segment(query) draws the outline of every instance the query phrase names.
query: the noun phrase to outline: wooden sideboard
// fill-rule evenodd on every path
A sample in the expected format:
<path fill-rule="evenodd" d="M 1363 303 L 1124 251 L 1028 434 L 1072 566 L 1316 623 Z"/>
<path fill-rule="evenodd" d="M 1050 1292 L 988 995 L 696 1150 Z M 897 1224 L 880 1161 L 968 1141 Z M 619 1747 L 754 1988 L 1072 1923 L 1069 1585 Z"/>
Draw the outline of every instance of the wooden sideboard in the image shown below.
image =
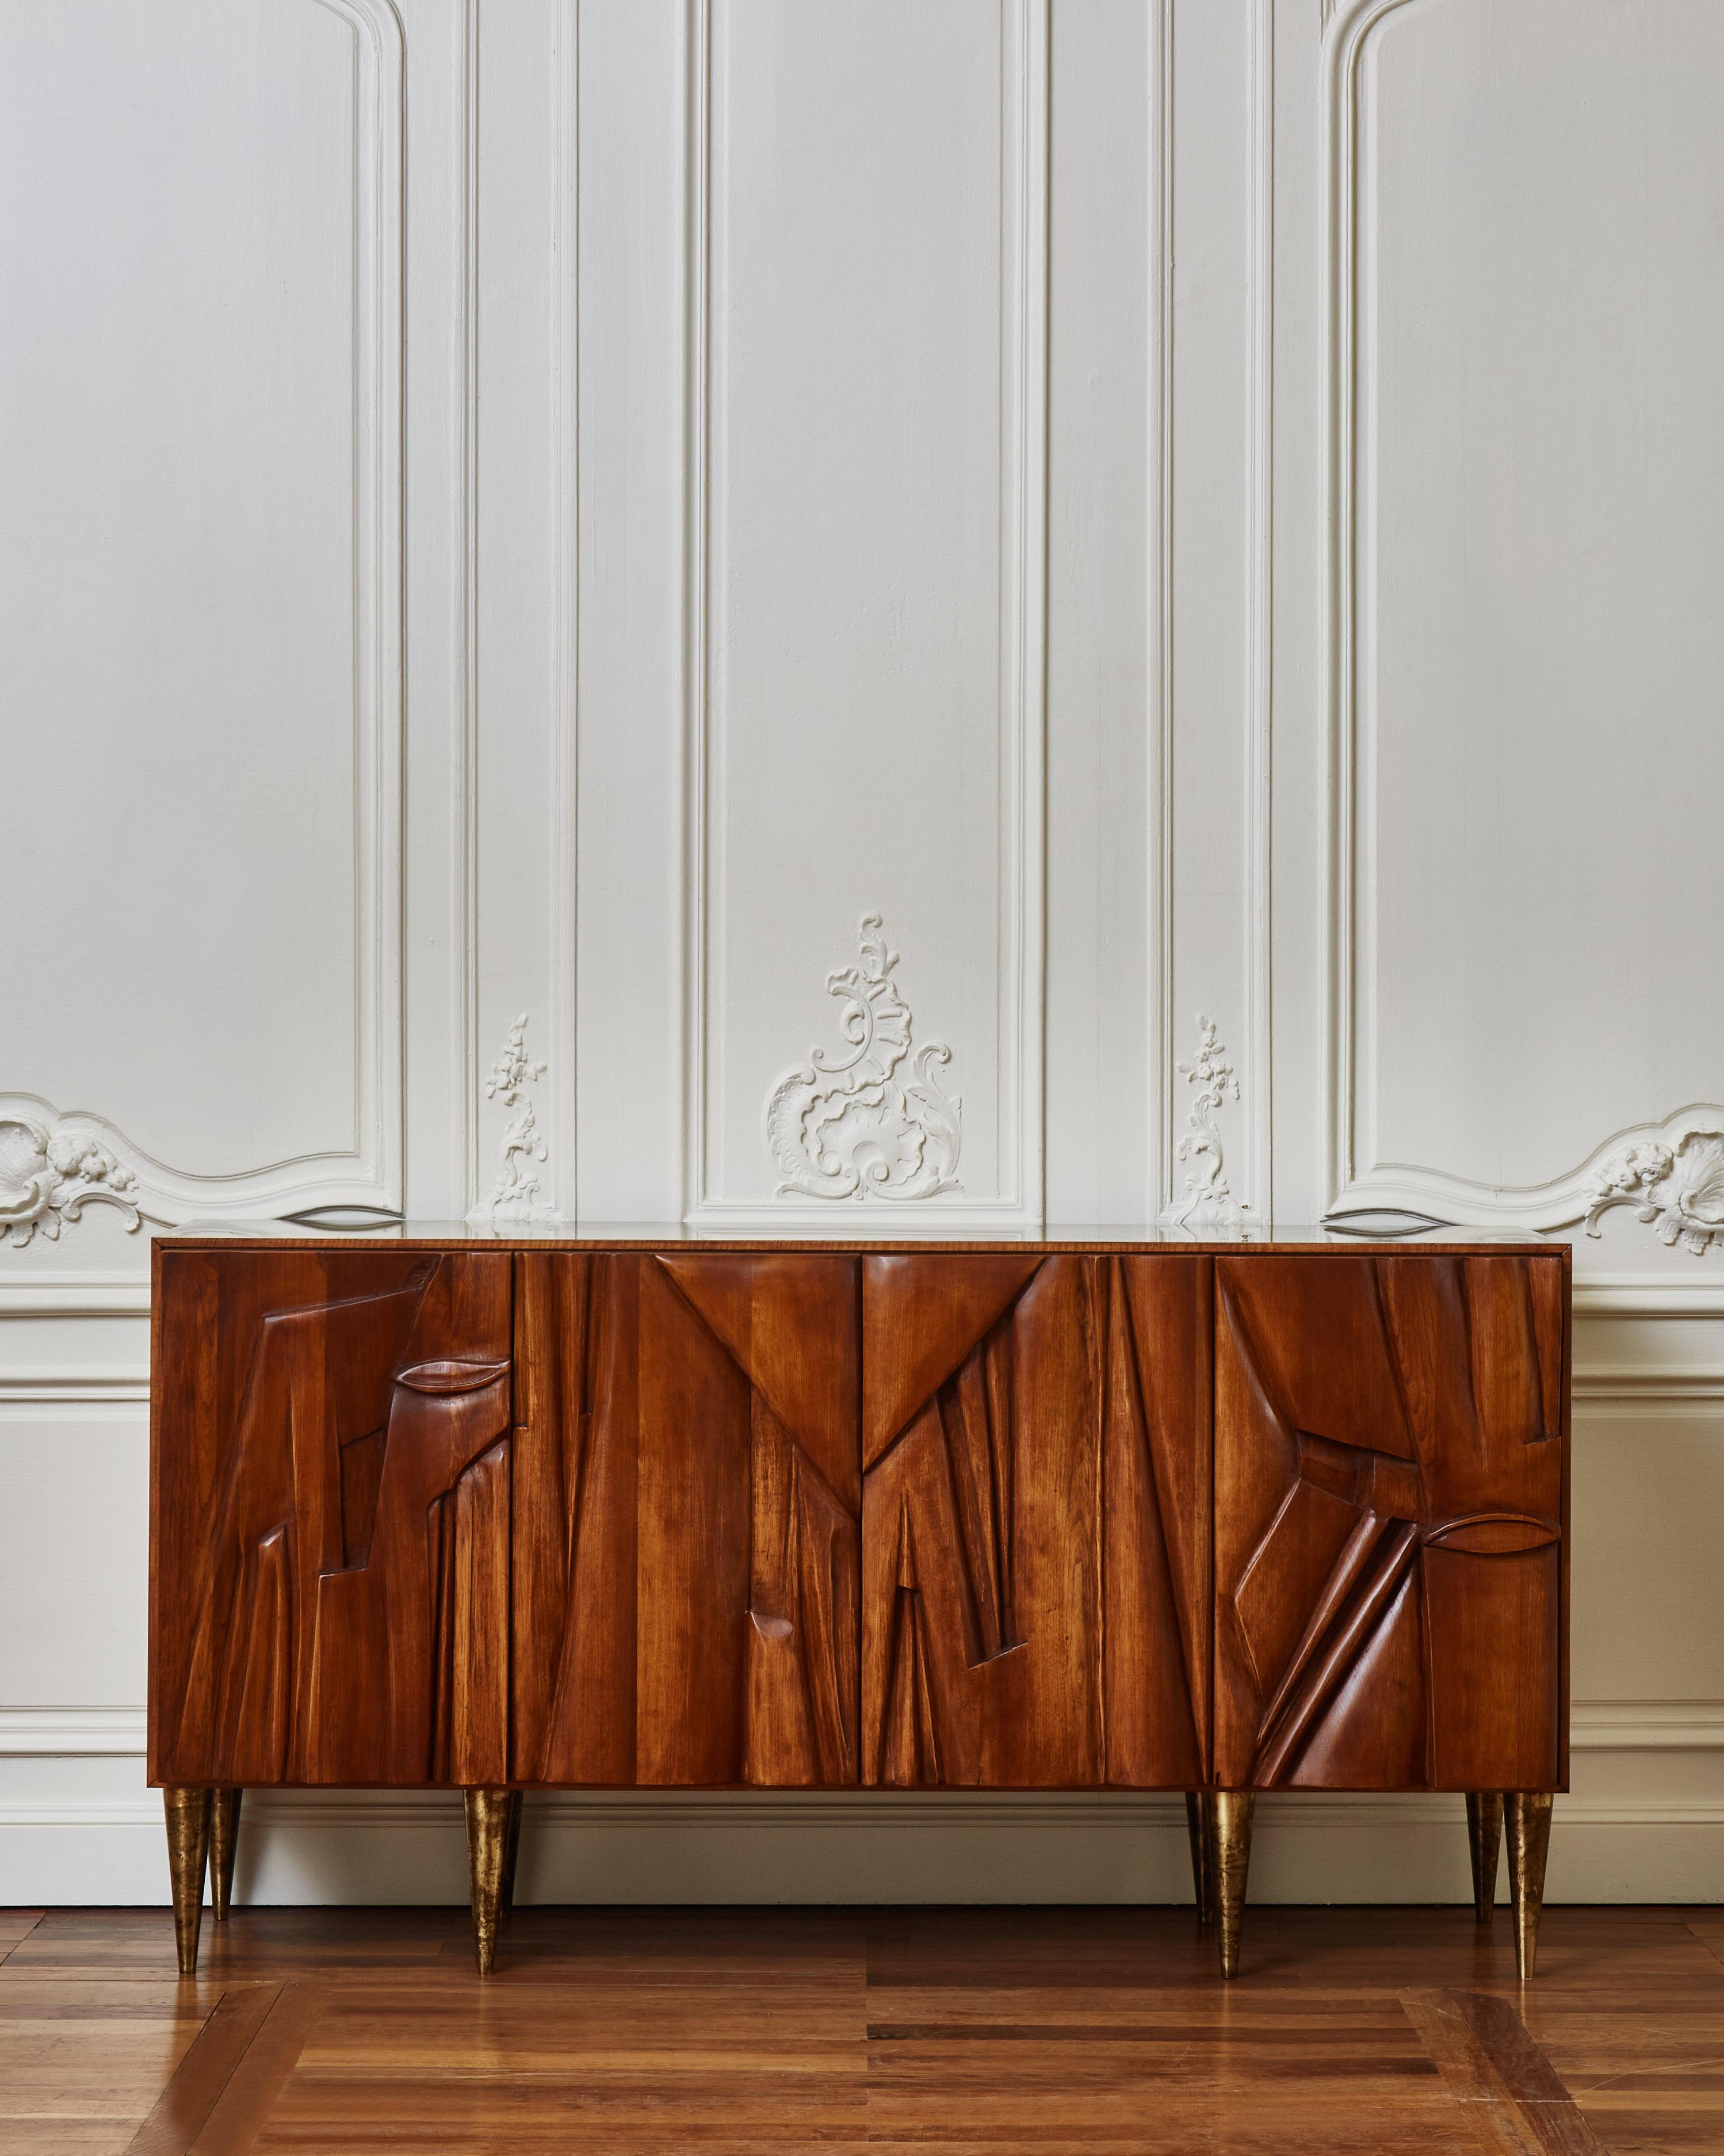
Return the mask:
<path fill-rule="evenodd" d="M 1107 1229 L 983 1244 L 699 1239 L 688 1231 L 446 1229 L 351 1237 L 264 1229 L 158 1237 L 154 1250 L 149 1768 L 166 1801 L 181 1969 L 194 1969 L 207 1868 L 215 1917 L 228 1913 L 242 1790 L 265 1785 L 448 1787 L 465 1791 L 477 1958 L 488 1970 L 511 1893 L 526 1788 L 934 1786 L 1186 1791 L 1197 1898 L 1229 1976 L 1236 1969 L 1255 1794 L 1276 1789 L 1465 1792 L 1479 1917 L 1488 1921 L 1506 1820 L 1520 1969 L 1532 1973 L 1552 1794 L 1567 1785 L 1569 1270 L 1566 1247 L 1496 1240 L 1370 1244 L 1287 1235 L 1215 1243 Z"/>

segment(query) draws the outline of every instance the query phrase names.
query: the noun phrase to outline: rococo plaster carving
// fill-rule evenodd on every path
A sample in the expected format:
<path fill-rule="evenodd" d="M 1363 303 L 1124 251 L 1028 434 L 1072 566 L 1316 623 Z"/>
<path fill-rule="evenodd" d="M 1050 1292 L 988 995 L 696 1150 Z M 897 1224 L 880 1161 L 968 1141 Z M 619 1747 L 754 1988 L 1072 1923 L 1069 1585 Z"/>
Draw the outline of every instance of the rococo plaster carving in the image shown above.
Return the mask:
<path fill-rule="evenodd" d="M 1239 1228 L 1249 1207 L 1233 1196 L 1225 1173 L 1222 1138 L 1216 1117 L 1226 1098 L 1239 1099 L 1239 1082 L 1213 1022 L 1199 1014 L 1196 1019 L 1200 1037 L 1194 1060 L 1176 1065 L 1188 1084 L 1201 1088 L 1187 1114 L 1188 1130 L 1178 1143 L 1176 1158 L 1181 1162 L 1195 1162 L 1195 1169 L 1187 1176 L 1184 1194 L 1162 1211 L 1161 1224 L 1193 1228 Z"/>
<path fill-rule="evenodd" d="M 845 1005 L 839 1029 L 850 1052 L 832 1060 L 817 1046 L 806 1065 L 787 1075 L 772 1090 L 766 1107 L 766 1142 L 780 1178 L 774 1194 L 914 1201 L 962 1188 L 956 1175 L 961 1146 L 961 1100 L 946 1094 L 936 1075 L 951 1060 L 949 1048 L 936 1041 L 912 1050 L 912 1016 L 891 977 L 900 957 L 887 944 L 880 915 L 869 913 L 859 923 L 859 963 L 829 975 L 828 992 Z M 906 1055 L 913 1055 L 914 1080 L 900 1082 L 895 1075 Z"/>
<path fill-rule="evenodd" d="M 1639 1221 L 1655 1226 L 1661 1241 L 1702 1256 L 1715 1240 L 1724 1247 L 1724 1117 L 1717 1129 L 1691 1129 L 1671 1146 L 1654 1139 L 1629 1145 L 1603 1167 L 1591 1189 L 1585 1224 L 1588 1235 L 1599 1235 L 1598 1219 L 1606 1210 L 1620 1204 L 1633 1204 Z"/>
<path fill-rule="evenodd" d="M 522 1013 L 510 1027 L 504 1048 L 485 1081 L 485 1095 L 513 1112 L 501 1138 L 501 1164 L 490 1196 L 469 1217 L 519 1220 L 550 1218 L 551 1209 L 541 1197 L 541 1180 L 533 1164 L 546 1161 L 549 1149 L 537 1129 L 535 1105 L 526 1089 L 535 1085 L 548 1067 L 546 1061 L 530 1060 L 524 1044 L 529 1014 Z"/>
<path fill-rule="evenodd" d="M 109 1204 L 122 1213 L 128 1233 L 139 1229 L 141 1215 L 129 1194 L 137 1183 L 135 1173 L 73 1121 L 55 1117 L 47 1123 L 18 1112 L 0 1116 L 0 1244 L 27 1246 L 38 1231 L 48 1240 L 58 1240 L 63 1223 L 76 1223 L 86 1202 Z"/>

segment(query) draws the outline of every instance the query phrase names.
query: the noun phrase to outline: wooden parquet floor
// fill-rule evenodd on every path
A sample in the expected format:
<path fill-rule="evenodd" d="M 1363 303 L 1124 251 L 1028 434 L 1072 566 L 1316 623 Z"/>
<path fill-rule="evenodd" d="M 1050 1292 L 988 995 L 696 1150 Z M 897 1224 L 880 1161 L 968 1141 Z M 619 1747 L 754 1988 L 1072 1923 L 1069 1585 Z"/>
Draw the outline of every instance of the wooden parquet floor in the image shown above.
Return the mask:
<path fill-rule="evenodd" d="M 1724 1912 L 1551 1908 L 1536 1984 L 1519 1989 L 1506 1915 L 1481 1933 L 1466 1909 L 1251 1909 L 1239 1980 L 1224 1988 L 1186 1910 L 524 1910 L 512 1920 L 499 1974 L 484 1984 L 473 1974 L 464 1911 L 245 1909 L 205 1933 L 200 1978 L 177 1982 L 166 1911 L 0 1912 L 0 2156 L 238 2156 L 241 2154 L 530 2156 L 576 2149 L 598 2156 L 738 2156 L 864 2144 L 874 2150 L 1163 2156 L 1435 2156 L 1724 2151 Z"/>

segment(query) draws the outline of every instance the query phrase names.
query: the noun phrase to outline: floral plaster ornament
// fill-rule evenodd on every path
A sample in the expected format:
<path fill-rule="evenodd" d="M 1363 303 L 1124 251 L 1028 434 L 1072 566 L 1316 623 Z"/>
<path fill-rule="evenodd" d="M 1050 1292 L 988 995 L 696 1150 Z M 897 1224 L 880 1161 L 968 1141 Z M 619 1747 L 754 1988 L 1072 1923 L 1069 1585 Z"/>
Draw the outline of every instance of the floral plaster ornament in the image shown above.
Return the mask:
<path fill-rule="evenodd" d="M 949 1048 L 933 1041 L 911 1051 L 912 1017 L 891 976 L 900 959 L 885 939 L 880 916 L 870 913 L 860 921 L 859 963 L 828 976 L 828 992 L 845 1004 L 839 1030 L 850 1052 L 833 1059 L 816 1046 L 807 1065 L 785 1076 L 770 1094 L 766 1110 L 766 1142 L 781 1179 L 774 1194 L 909 1202 L 962 1188 L 956 1174 L 961 1146 L 961 1099 L 945 1093 L 937 1074 L 951 1061 Z M 908 1055 L 915 1077 L 901 1081 L 895 1074 Z"/>
<path fill-rule="evenodd" d="M 112 1205 L 124 1214 L 128 1232 L 136 1231 L 141 1221 L 137 1208 L 126 1194 L 136 1185 L 135 1173 L 85 1132 L 62 1122 L 50 1127 L 17 1116 L 0 1120 L 0 1241 L 26 1247 L 38 1231 L 48 1240 L 58 1240 L 63 1222 L 77 1222 L 85 1202 Z"/>
<path fill-rule="evenodd" d="M 1724 1244 L 1724 1132 L 1691 1131 L 1672 1147 L 1655 1141 L 1634 1144 L 1603 1170 L 1590 1193 L 1585 1226 L 1589 1235 L 1599 1235 L 1598 1220 L 1605 1211 L 1618 1204 L 1633 1204 L 1638 1220 L 1655 1227 L 1662 1242 L 1702 1256 L 1714 1241 Z"/>

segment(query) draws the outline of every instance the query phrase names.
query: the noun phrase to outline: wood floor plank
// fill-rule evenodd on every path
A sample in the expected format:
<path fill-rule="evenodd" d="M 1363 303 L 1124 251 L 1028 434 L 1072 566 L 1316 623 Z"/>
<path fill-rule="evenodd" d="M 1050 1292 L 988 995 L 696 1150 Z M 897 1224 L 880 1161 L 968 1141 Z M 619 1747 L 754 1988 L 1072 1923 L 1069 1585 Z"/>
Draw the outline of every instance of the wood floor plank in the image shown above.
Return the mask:
<path fill-rule="evenodd" d="M 75 2148 L 91 2156 L 119 2156 L 196 2038 L 213 2000 L 209 1995 L 175 1998 L 177 1985 L 160 1982 L 127 1988 L 127 1996 L 54 1998 L 52 1987 L 14 1978 L 0 1969 L 0 2151 Z"/>
<path fill-rule="evenodd" d="M 284 1981 L 271 2000 L 268 2011 L 221 2090 L 194 2138 L 187 2146 L 185 2156 L 249 2156 L 269 2123 L 307 2040 L 331 1994 L 324 1984 L 297 1980 Z"/>
<path fill-rule="evenodd" d="M 41 1921 L 46 1911 L 6 1908 L 0 1910 L 0 1963 L 3 1963 L 15 1947 L 26 1938 Z"/>
<path fill-rule="evenodd" d="M 233 1985 L 223 1992 L 146 2119 L 127 2147 L 126 2156 L 186 2156 L 280 1994 L 280 1984 Z"/>
<path fill-rule="evenodd" d="M 1687 2151 L 1724 2149 L 1724 1990 L 1714 1983 L 1694 1985 L 1683 1998 L 1624 1999 L 1622 1987 L 1527 1999 L 1524 2016 L 1603 2143 L 1648 2156 L 1687 2156 Z"/>
<path fill-rule="evenodd" d="M 1130 2150 L 1131 2156 L 1684 2156 L 1724 2151 L 1724 1968 L 1696 1912 L 1551 1909 L 1536 1983 L 1517 1985 L 1507 1922 L 1480 1929 L 1466 1910 L 1251 1910 L 1241 1979 L 1217 1981 L 1213 1943 L 1187 1910 L 968 1908 L 945 1910 L 523 1910 L 508 1928 L 495 1978 L 477 1978 L 463 1910 L 244 1910 L 205 1933 L 204 1974 L 182 1985 L 176 1976 L 166 1911 L 47 1912 L 0 1965 L 0 2156 L 543 2156 L 577 2148 L 583 2156 L 738 2156 L 859 2146 L 903 2152 Z"/>
<path fill-rule="evenodd" d="M 1484 1994 L 1438 1990 L 1403 1994 L 1402 2005 L 1454 2096 L 1465 2106 L 1484 2144 L 1512 2153 L 1512 2156 L 1598 2156 L 1602 2144 L 1513 2006 L 1505 1999 Z"/>

